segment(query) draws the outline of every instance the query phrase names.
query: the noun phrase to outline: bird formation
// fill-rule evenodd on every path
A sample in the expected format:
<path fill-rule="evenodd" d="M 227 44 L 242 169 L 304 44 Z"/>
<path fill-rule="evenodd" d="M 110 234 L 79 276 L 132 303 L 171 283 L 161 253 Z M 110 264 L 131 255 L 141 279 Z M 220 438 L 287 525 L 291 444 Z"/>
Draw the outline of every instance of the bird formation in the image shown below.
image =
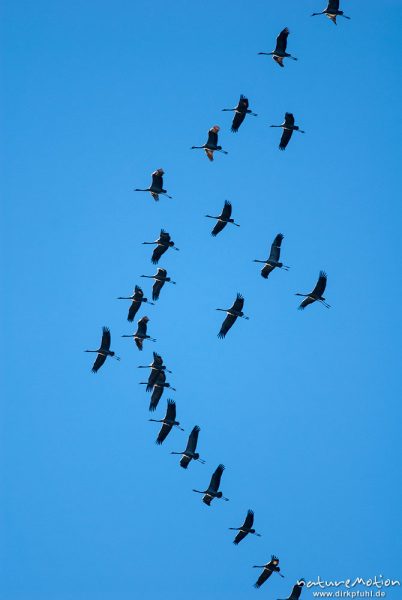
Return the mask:
<path fill-rule="evenodd" d="M 141 365 L 137 368 L 150 369 L 147 381 L 139 383 L 146 386 L 146 392 L 152 393 L 149 408 L 152 412 L 156 410 L 166 388 L 176 391 L 167 380 L 166 373 L 172 373 L 165 365 L 161 355 L 153 351 L 153 361 L 148 365 Z M 158 300 L 165 283 L 176 284 L 169 276 L 166 269 L 159 267 L 154 275 L 140 275 L 153 280 L 152 293 L 152 302 L 145 298 L 142 289 L 136 284 L 132 295 L 118 298 L 131 301 L 127 317 L 128 322 L 132 322 L 143 304 L 152 304 Z M 266 280 L 275 269 L 290 270 L 280 261 L 281 247 L 284 237 L 282 233 L 278 233 L 272 242 L 268 258 L 264 260 L 257 259 L 253 262 L 262 263 L 261 276 Z M 218 337 L 224 339 L 238 318 L 249 319 L 243 312 L 245 298 L 238 292 L 230 308 L 219 308 L 215 310 L 225 312 L 226 316 L 218 333 Z M 220 489 L 225 466 L 220 463 L 212 474 L 208 487 L 202 490 L 193 489 L 194 493 L 202 494 L 202 502 L 209 507 L 214 499 L 229 500 Z M 181 456 L 179 466 L 187 470 L 192 461 L 206 464 L 197 450 L 200 427 L 195 425 L 189 435 L 186 447 L 183 451 L 175 451 L 170 454 Z M 162 419 L 148 419 L 161 425 L 155 444 L 161 445 L 174 428 L 184 431 L 176 419 L 176 402 L 167 398 L 166 414 Z M 314 302 L 318 302 L 329 308 L 324 296 L 327 282 L 327 274 L 321 270 L 316 284 L 311 292 L 295 294 L 304 298 L 298 308 L 302 310 Z M 111 349 L 111 335 L 108 327 L 103 327 L 100 347 L 96 350 L 85 350 L 98 354 L 91 369 L 95 374 L 102 367 L 108 356 L 120 360 Z M 295 61 L 298 59 L 287 52 L 288 28 L 284 28 L 277 37 L 275 49 L 271 52 L 258 52 L 269 56 L 283 69 L 285 57 Z M 231 132 L 238 132 L 247 115 L 258 116 L 249 107 L 249 100 L 242 94 L 235 108 L 221 110 L 234 112 L 231 128 Z M 169 248 L 178 250 L 167 231 L 161 228 L 158 240 L 142 243 L 155 245 L 151 260 L 156 265 Z M 229 224 L 239 227 L 232 217 L 232 204 L 226 200 L 219 216 L 204 215 L 217 221 L 210 234 L 215 238 Z M 254 528 L 254 512 L 249 508 L 243 523 L 240 527 L 230 527 L 229 529 L 237 532 L 233 542 L 236 546 L 248 536 L 262 537 Z M 207 142 L 201 146 L 192 146 L 192 149 L 203 149 L 209 160 L 213 161 L 215 152 L 227 153 L 218 142 L 219 125 L 215 125 L 209 129 Z M 279 566 L 279 558 L 273 554 L 267 563 L 252 567 L 263 569 L 253 587 L 259 588 L 275 573 L 284 577 Z M 305 133 L 295 123 L 294 115 L 286 111 L 284 121 L 281 125 L 270 126 L 283 128 L 279 149 L 285 151 L 294 131 Z M 138 192 L 149 192 L 156 202 L 162 194 L 170 198 L 163 186 L 164 169 L 160 168 L 152 173 L 152 182 L 149 188 L 134 190 Z M 147 334 L 148 317 L 144 316 L 138 320 L 136 332 L 122 337 L 132 337 L 139 351 L 143 351 L 143 344 L 145 340 L 157 342 Z M 336 25 L 337 15 L 349 19 L 339 8 L 339 0 L 329 0 L 327 8 L 321 12 L 312 15 L 324 14 Z M 305 579 L 298 579 L 287 600 L 298 600 L 305 584 Z"/>

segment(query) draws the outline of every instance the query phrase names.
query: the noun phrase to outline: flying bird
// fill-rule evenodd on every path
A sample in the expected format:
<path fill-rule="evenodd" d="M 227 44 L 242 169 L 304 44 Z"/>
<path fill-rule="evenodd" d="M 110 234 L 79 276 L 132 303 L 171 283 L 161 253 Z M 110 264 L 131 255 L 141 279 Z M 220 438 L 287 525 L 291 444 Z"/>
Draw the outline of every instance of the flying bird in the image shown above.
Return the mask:
<path fill-rule="evenodd" d="M 198 439 L 198 435 L 200 430 L 199 426 L 195 425 L 189 436 L 187 444 L 185 451 L 181 452 L 171 452 L 171 454 L 180 455 L 183 457 L 180 460 L 180 466 L 186 470 L 191 460 L 198 460 L 200 463 L 205 464 L 205 461 L 201 459 L 199 453 L 196 452 L 196 450 Z"/>
<path fill-rule="evenodd" d="M 178 427 L 180 430 L 185 431 L 180 427 L 180 423 L 176 419 L 176 405 L 174 401 L 168 398 L 167 403 L 167 409 L 165 417 L 161 420 L 149 419 L 149 421 L 157 422 L 162 423 L 162 425 L 155 443 L 159 445 L 162 444 L 174 426 Z"/>
<path fill-rule="evenodd" d="M 150 187 L 145 189 L 136 189 L 133 191 L 140 192 L 150 192 L 155 201 L 159 201 L 159 195 L 164 195 L 171 199 L 173 198 L 168 195 L 166 190 L 163 187 L 163 179 L 164 171 L 161 167 L 152 173 L 152 182 Z"/>
<path fill-rule="evenodd" d="M 204 145 L 200 146 L 192 146 L 191 150 L 192 149 L 204 149 L 205 152 L 209 160 L 211 161 L 215 160 L 213 156 L 215 151 L 219 151 L 225 154 L 228 154 L 228 152 L 222 149 L 222 146 L 218 145 L 218 134 L 220 127 L 216 125 L 209 129 L 208 136 L 208 140 Z"/>
<path fill-rule="evenodd" d="M 280 258 L 281 244 L 284 237 L 282 233 L 278 233 L 275 238 L 271 246 L 269 258 L 265 260 L 260 260 L 254 259 L 253 263 L 254 262 L 260 263 L 264 263 L 264 266 L 261 270 L 261 276 L 266 279 L 267 279 L 270 273 L 276 268 L 282 268 L 287 271 L 290 267 L 283 265 L 283 263 L 278 261 Z"/>
<path fill-rule="evenodd" d="M 100 347 L 96 350 L 85 350 L 85 352 L 93 353 L 97 353 L 97 356 L 93 365 L 92 369 L 91 369 L 93 373 L 96 373 L 104 363 L 108 356 L 112 357 L 119 361 L 120 357 L 116 356 L 114 351 L 110 351 L 111 340 L 111 336 L 109 328 L 104 326 L 102 329 L 102 336 L 101 343 Z"/>
<path fill-rule="evenodd" d="M 216 469 L 212 476 L 208 489 L 204 491 L 201 491 L 193 489 L 194 492 L 203 494 L 203 502 L 209 506 L 214 498 L 221 498 L 226 501 L 230 500 L 223 496 L 221 491 L 218 491 L 220 486 L 221 477 L 223 472 L 225 468 L 221 463 Z"/>
<path fill-rule="evenodd" d="M 143 341 L 147 339 L 151 341 L 156 342 L 156 340 L 147 335 L 147 324 L 149 321 L 149 317 L 145 316 L 138 321 L 137 331 L 133 334 L 129 335 L 122 335 L 122 337 L 133 337 L 138 349 L 142 351 L 143 349 Z"/>
<path fill-rule="evenodd" d="M 158 268 L 156 274 L 152 276 L 142 275 L 140 277 L 147 278 L 151 278 L 155 281 L 153 285 L 152 292 L 152 299 L 156 301 L 159 299 L 160 292 L 166 282 L 167 283 L 176 284 L 176 282 L 171 280 L 171 278 L 167 276 L 167 271 L 163 268 Z"/>
<path fill-rule="evenodd" d="M 255 113 L 249 109 L 249 101 L 244 95 L 240 95 L 240 98 L 238 104 L 235 108 L 226 108 L 221 110 L 226 111 L 231 111 L 235 112 L 232 123 L 231 130 L 233 132 L 237 132 L 240 126 L 243 122 L 247 114 L 254 116 L 259 116 Z"/>
<path fill-rule="evenodd" d="M 300 578 L 294 586 L 290 595 L 287 599 L 281 599 L 284 600 L 299 600 L 303 587 L 305 584 L 305 580 Z"/>
<path fill-rule="evenodd" d="M 150 402 L 149 409 L 150 411 L 154 411 L 157 406 L 165 388 L 168 388 L 174 391 L 177 390 L 170 385 L 171 384 L 166 382 L 166 376 L 165 371 L 160 371 L 153 386 L 153 389 Z M 148 382 L 142 382 L 139 384 L 148 386 Z"/>
<path fill-rule="evenodd" d="M 224 338 L 239 316 L 240 317 L 248 320 L 250 318 L 244 315 L 242 311 L 244 303 L 244 299 L 242 295 L 238 293 L 234 302 L 232 306 L 228 309 L 223 309 L 219 308 L 215 310 L 226 312 L 227 316 L 224 321 L 218 334 L 218 338 Z"/>
<path fill-rule="evenodd" d="M 254 585 L 255 588 L 259 588 L 272 574 L 273 572 L 277 572 L 281 577 L 285 577 L 280 573 L 280 569 L 278 566 L 279 560 L 276 556 L 272 555 L 271 557 L 271 561 L 265 564 L 260 566 L 258 565 L 254 565 L 253 568 L 263 568 L 263 571 Z"/>
<path fill-rule="evenodd" d="M 324 271 L 320 271 L 318 280 L 315 287 L 311 293 L 307 294 L 296 293 L 295 295 L 305 297 L 305 300 L 302 301 L 299 307 L 300 311 L 304 309 L 309 305 L 317 301 L 321 302 L 325 307 L 330 308 L 330 305 L 326 303 L 323 294 L 325 290 L 327 282 L 327 276 Z"/>
<path fill-rule="evenodd" d="M 148 301 L 148 299 L 144 297 L 143 291 L 140 287 L 136 285 L 132 296 L 128 297 L 119 297 L 116 299 L 125 299 L 132 300 L 132 303 L 129 309 L 127 319 L 130 322 L 132 322 L 140 307 L 142 303 L 148 303 L 152 305 L 155 303 Z"/>
<path fill-rule="evenodd" d="M 339 10 L 339 0 L 328 0 L 328 4 L 326 8 L 322 12 L 314 13 L 310 16 L 315 16 L 325 14 L 336 26 L 337 24 L 336 20 L 337 16 L 342 16 L 347 19 L 351 18 L 347 16 L 343 13 L 345 12 Z"/>
<path fill-rule="evenodd" d="M 225 200 L 224 206 L 222 210 L 220 215 L 218 216 L 205 215 L 206 217 L 218 220 L 211 233 L 214 237 L 226 227 L 227 223 L 230 223 L 234 225 L 240 227 L 231 217 L 232 210 L 232 206 L 229 201 Z"/>
<path fill-rule="evenodd" d="M 238 528 L 229 528 L 230 530 L 234 530 L 239 531 L 235 538 L 233 544 L 238 545 L 240 541 L 244 539 L 248 534 L 253 534 L 261 538 L 261 534 L 257 533 L 252 527 L 254 522 L 254 512 L 249 509 L 247 513 L 246 517 L 242 526 Z"/>
<path fill-rule="evenodd" d="M 288 28 L 284 28 L 280 33 L 276 39 L 276 47 L 274 51 L 270 52 L 259 52 L 258 55 L 271 55 L 273 59 L 280 67 L 284 67 L 283 62 L 284 58 L 290 58 L 294 60 L 298 59 L 286 52 L 287 44 L 287 39 L 290 32 Z"/>
<path fill-rule="evenodd" d="M 298 127 L 294 125 L 294 117 L 292 113 L 287 113 L 286 111 L 284 122 L 280 125 L 271 125 L 270 127 L 278 128 L 282 128 L 283 130 L 279 146 L 279 149 L 283 151 L 286 147 L 288 143 L 292 136 L 293 131 L 297 131 L 300 133 L 306 133 Z"/>
<path fill-rule="evenodd" d="M 179 250 L 174 244 L 169 233 L 162 229 L 161 229 L 159 238 L 152 242 L 143 242 L 143 244 L 156 245 L 156 247 L 153 252 L 151 259 L 152 264 L 157 264 L 162 255 L 167 251 L 169 247 L 173 248 L 178 251 Z"/>
<path fill-rule="evenodd" d="M 165 371 L 169 373 L 173 373 L 167 369 L 165 365 L 163 365 L 163 360 L 161 356 L 155 352 L 153 352 L 153 357 L 154 357 L 153 361 L 150 365 L 142 366 L 137 367 L 140 368 L 150 368 L 151 372 L 148 379 L 146 391 L 151 391 L 157 380 L 160 372 Z"/>

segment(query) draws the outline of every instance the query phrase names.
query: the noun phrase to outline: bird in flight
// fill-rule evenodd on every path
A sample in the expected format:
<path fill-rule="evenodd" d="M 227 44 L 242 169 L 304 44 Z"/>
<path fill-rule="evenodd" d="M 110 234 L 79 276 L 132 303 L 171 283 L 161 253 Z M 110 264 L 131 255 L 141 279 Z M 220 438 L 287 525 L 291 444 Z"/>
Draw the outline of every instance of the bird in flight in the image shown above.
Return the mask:
<path fill-rule="evenodd" d="M 349 20 L 350 20 L 350 17 L 345 15 L 343 11 L 339 10 L 339 0 L 329 0 L 326 9 L 318 13 L 314 13 L 310 16 L 315 16 L 325 14 L 336 26 L 337 24 L 336 20 L 337 16 L 341 16 Z"/>
<path fill-rule="evenodd" d="M 270 273 L 276 268 L 282 268 L 285 270 L 289 270 L 290 267 L 283 265 L 283 263 L 279 261 L 280 257 L 281 245 L 284 235 L 278 232 L 271 246 L 269 258 L 265 260 L 260 260 L 256 259 L 252 262 L 264 263 L 264 266 L 261 270 L 261 276 L 266 279 L 267 279 Z"/>
<path fill-rule="evenodd" d="M 244 299 L 242 295 L 238 293 L 235 300 L 233 304 L 229 309 L 225 309 L 217 308 L 216 310 L 228 313 L 225 319 L 218 334 L 218 338 L 224 338 L 237 319 L 239 317 L 247 320 L 250 318 L 244 315 L 243 311 Z"/>
<path fill-rule="evenodd" d="M 244 95 L 240 95 L 240 98 L 238 104 L 235 108 L 226 108 L 221 111 L 228 111 L 235 112 L 232 123 L 231 130 L 233 132 L 237 132 L 240 126 L 243 122 L 247 114 L 254 116 L 259 116 L 255 113 L 249 109 L 249 101 Z"/>
<path fill-rule="evenodd" d="M 180 466 L 186 470 L 191 460 L 198 460 L 201 464 L 205 464 L 205 461 L 201 459 L 199 453 L 196 452 L 198 437 L 200 431 L 200 427 L 196 425 L 193 428 L 189 436 L 186 448 L 183 452 L 171 452 L 171 454 L 177 455 L 181 455 L 182 457 L 180 460 Z"/>
<path fill-rule="evenodd" d="M 119 361 L 120 357 L 116 356 L 114 352 L 110 350 L 111 340 L 111 336 L 109 328 L 104 326 L 102 329 L 102 336 L 101 343 L 100 347 L 96 350 L 85 350 L 85 352 L 93 353 L 97 353 L 97 356 L 93 365 L 92 369 L 91 369 L 93 373 L 96 373 L 104 363 L 108 356 L 112 357 Z"/>
<path fill-rule="evenodd" d="M 249 534 L 253 534 L 261 538 L 261 534 L 257 533 L 253 528 L 254 518 L 254 512 L 249 509 L 247 513 L 246 517 L 242 526 L 238 528 L 228 528 L 231 530 L 235 530 L 239 532 L 236 536 L 233 543 L 237 545 Z"/>
<path fill-rule="evenodd" d="M 228 152 L 222 149 L 222 146 L 218 145 L 218 133 L 220 129 L 219 125 L 215 125 L 208 131 L 208 140 L 204 145 L 200 146 L 192 146 L 191 150 L 192 149 L 204 149 L 205 152 L 209 160 L 212 161 L 214 160 L 214 152 L 217 151 L 221 152 L 224 154 L 228 154 Z"/>
<path fill-rule="evenodd" d="M 221 463 L 216 469 L 211 478 L 209 486 L 206 491 L 192 490 L 197 493 L 203 494 L 203 502 L 209 506 L 214 498 L 224 499 L 222 500 L 228 501 L 229 499 L 223 496 L 221 491 L 218 491 L 220 486 L 221 478 L 223 472 L 225 468 Z"/>
<path fill-rule="evenodd" d="M 168 435 L 174 426 L 179 428 L 181 431 L 185 431 L 180 427 L 180 423 L 176 419 L 176 405 L 174 401 L 168 398 L 167 403 L 167 410 L 164 418 L 160 420 L 150 419 L 148 420 L 154 422 L 162 423 L 162 426 L 160 430 L 156 440 L 156 444 L 161 445 Z"/>
<path fill-rule="evenodd" d="M 119 297 L 116 299 L 127 299 L 132 301 L 128 312 L 127 321 L 132 322 L 140 307 L 142 303 L 147 303 L 153 305 L 154 303 L 149 301 L 144 296 L 142 289 L 136 285 L 132 296 L 128 297 Z"/>
<path fill-rule="evenodd" d="M 286 147 L 292 136 L 294 130 L 304 135 L 305 131 L 301 130 L 298 126 L 294 125 L 295 120 L 293 114 L 286 112 L 284 122 L 280 125 L 272 125 L 269 127 L 278 128 L 282 128 L 283 130 L 279 146 L 279 149 L 283 151 Z"/>
<path fill-rule="evenodd" d="M 143 242 L 143 244 L 152 245 L 156 245 L 156 247 L 153 251 L 152 258 L 151 256 L 151 261 L 153 264 L 157 264 L 162 255 L 169 249 L 167 248 L 173 248 L 178 251 L 179 250 L 174 244 L 169 233 L 162 229 L 161 229 L 159 238 L 152 242 Z"/>
<path fill-rule="evenodd" d="M 152 290 L 152 298 L 154 301 L 158 300 L 161 290 L 166 283 L 176 284 L 176 282 L 171 280 L 171 278 L 167 276 L 167 270 L 163 268 L 158 268 L 156 274 L 152 276 L 145 275 L 141 275 L 141 277 L 146 278 L 150 278 L 154 279 L 154 282 Z"/>
<path fill-rule="evenodd" d="M 272 555 L 271 557 L 271 561 L 263 565 L 254 565 L 253 568 L 263 568 L 263 571 L 254 585 L 254 587 L 258 588 L 273 574 L 271 573 L 277 572 L 281 577 L 285 577 L 280 573 L 280 569 L 278 566 L 279 560 L 276 556 Z"/>
<path fill-rule="evenodd" d="M 295 61 L 298 59 L 286 52 L 287 44 L 287 39 L 290 32 L 288 28 L 284 28 L 276 38 L 276 46 L 274 51 L 270 52 L 259 52 L 258 55 L 271 55 L 273 59 L 280 67 L 284 67 L 283 62 L 284 58 L 290 58 Z"/>
<path fill-rule="evenodd" d="M 133 191 L 140 192 L 150 192 L 155 201 L 159 201 L 159 195 L 164 195 L 172 200 L 172 197 L 168 195 L 166 190 L 163 187 L 163 179 L 164 171 L 161 167 L 152 173 L 152 182 L 149 188 L 143 189 L 136 189 Z"/>
<path fill-rule="evenodd" d="M 326 303 L 323 294 L 325 290 L 327 282 L 327 276 L 324 271 L 320 271 L 318 280 L 314 289 L 310 293 L 306 294 L 297 293 L 294 295 L 305 297 L 305 300 L 302 301 L 299 307 L 300 311 L 304 309 L 309 305 L 317 301 L 322 303 L 325 307 L 330 308 L 330 305 Z"/>
<path fill-rule="evenodd" d="M 217 222 L 212 231 L 211 234 L 214 237 L 225 228 L 228 223 L 230 223 L 238 227 L 240 226 L 231 218 L 232 210 L 232 206 L 230 202 L 226 200 L 223 208 L 220 215 L 218 216 L 205 215 L 206 217 L 211 218 L 217 220 Z"/>
<path fill-rule="evenodd" d="M 133 337 L 134 340 L 138 349 L 141 351 L 143 350 L 143 344 L 144 340 L 148 340 L 156 342 L 156 339 L 150 337 L 147 333 L 147 324 L 149 321 L 149 317 L 145 316 L 138 321 L 137 327 L 137 331 L 133 334 L 127 335 L 121 335 L 127 338 Z"/>

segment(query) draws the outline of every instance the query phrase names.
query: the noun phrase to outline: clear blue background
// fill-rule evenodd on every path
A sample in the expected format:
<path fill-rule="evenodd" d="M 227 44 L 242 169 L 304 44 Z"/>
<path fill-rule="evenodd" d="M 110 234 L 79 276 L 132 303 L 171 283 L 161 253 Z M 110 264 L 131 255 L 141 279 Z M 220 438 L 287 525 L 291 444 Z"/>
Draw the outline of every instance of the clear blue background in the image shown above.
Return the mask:
<path fill-rule="evenodd" d="M 400 452 L 401 397 L 400 368 L 401 311 L 400 82 L 402 7 L 400 0 L 343 2 L 352 20 L 339 19 L 338 27 L 309 13 L 325 8 L 323 0 L 170 2 L 3 1 L 1 21 L 3 102 L 1 143 L 4 157 L 2 227 L 3 293 L 2 386 L 1 600 L 63 600 L 247 598 L 286 598 L 296 578 L 400 577 Z M 140 309 L 150 317 L 149 333 L 159 340 L 139 353 L 132 341 L 119 337 L 135 328 L 126 321 L 128 304 L 114 299 L 140 283 L 149 297 L 152 284 L 138 275 L 154 273 L 150 248 L 140 242 L 155 239 L 161 227 L 168 229 L 181 252 L 169 251 L 160 262 L 178 283 L 164 288 L 157 306 Z M 178 391 L 164 396 L 156 413 L 162 418 L 168 396 L 176 398 L 179 419 L 187 432 L 173 431 L 162 448 L 154 444 L 158 426 L 147 422 L 149 397 L 140 383 L 148 373 L 135 367 L 150 362 L 152 349 L 159 351 L 174 374 L 168 378 Z M 282 257 L 292 270 L 274 272 L 266 282 L 252 260 L 265 257 L 276 233 L 285 234 Z M 169 451 L 184 449 L 189 430 L 197 423 L 201 428 L 199 451 L 208 462 L 182 471 Z M 110 359 L 95 377 L 90 371 L 93 357 L 82 350 L 98 347 L 102 324 L 111 327 L 113 348 L 122 358 L 120 364 Z M 328 271 L 327 299 L 333 309 L 315 305 L 300 313 L 294 292 L 311 290 L 321 269 Z M 211 473 L 220 461 L 226 465 L 221 488 L 231 501 L 204 506 L 192 487 L 207 487 Z M 223 315 L 214 309 L 229 306 L 240 290 L 251 321 L 239 320 L 223 342 L 217 336 Z M 256 52 L 273 49 L 276 36 L 285 25 L 291 30 L 288 48 L 300 61 L 287 61 L 284 69 Z M 189 146 L 204 143 L 209 126 L 221 124 L 220 142 L 230 153 L 211 162 Z M 294 135 L 285 153 L 278 152 L 280 132 L 267 125 L 281 122 L 285 111 L 292 111 L 306 135 Z M 152 170 L 165 168 L 165 185 L 174 198 L 154 203 L 149 195 L 132 193 L 133 187 L 148 187 Z M 214 240 L 209 233 L 214 223 L 203 215 L 219 213 L 225 199 L 231 200 L 240 228 L 229 227 Z M 240 93 L 246 94 L 258 118 L 248 117 L 237 134 L 230 133 L 231 114 L 220 109 L 236 105 Z M 259 593 L 251 587 L 260 572 L 250 567 L 267 561 L 276 552 L 286 579 L 274 576 Z M 260 538 L 249 537 L 237 548 L 227 527 L 240 525 L 248 508 L 254 508 Z M 387 595 L 399 599 L 400 589 Z"/>

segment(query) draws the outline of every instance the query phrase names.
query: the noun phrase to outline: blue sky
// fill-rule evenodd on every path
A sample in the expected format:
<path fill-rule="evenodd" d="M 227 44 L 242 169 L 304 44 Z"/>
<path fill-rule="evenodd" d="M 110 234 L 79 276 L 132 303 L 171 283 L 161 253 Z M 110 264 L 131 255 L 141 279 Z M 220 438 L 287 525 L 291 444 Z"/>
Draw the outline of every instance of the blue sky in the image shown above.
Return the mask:
<path fill-rule="evenodd" d="M 2 373 L 1 600 L 95 600 L 219 598 L 287 597 L 296 578 L 400 577 L 400 504 L 400 275 L 400 58 L 401 2 L 388 0 L 342 3 L 351 20 L 334 27 L 325 17 L 308 17 L 325 6 L 321 0 L 273 2 L 111 2 L 41 1 L 2 2 L 2 150 L 4 167 L 2 181 Z M 156 238 L 162 226 L 170 232 L 181 252 L 168 252 L 161 262 L 178 284 L 164 288 L 157 306 L 140 309 L 150 317 L 149 333 L 158 340 L 139 353 L 132 341 L 119 337 L 135 329 L 126 320 L 127 304 L 115 299 L 140 283 L 148 297 L 152 286 L 138 275 L 154 273 L 150 248 L 140 243 Z M 167 398 L 174 397 L 184 433 L 174 430 L 161 448 L 156 446 L 157 425 L 147 422 L 149 397 L 139 384 L 145 373 L 135 367 L 150 361 L 153 349 L 162 353 L 178 392 L 164 395 L 157 414 L 163 416 Z M 108 361 L 96 377 L 90 371 L 92 356 L 82 352 L 99 344 L 102 325 L 111 327 L 113 347 L 123 360 Z M 276 233 L 284 233 L 282 259 L 292 270 L 274 272 L 266 282 L 252 259 L 265 257 Z M 328 272 L 327 299 L 333 309 L 315 305 L 300 313 L 294 292 L 311 290 L 321 268 Z M 223 317 L 214 308 L 229 306 L 238 291 L 243 293 L 249 321 L 239 320 L 223 342 L 216 337 Z M 207 465 L 192 464 L 186 473 L 169 451 L 183 449 L 193 425 L 200 425 L 199 450 Z M 226 467 L 221 486 L 230 503 L 214 501 L 210 509 L 190 490 L 207 486 L 212 472 L 221 461 Z M 273 50 L 276 35 L 286 25 L 290 30 L 288 50 L 300 59 L 281 68 L 256 52 Z M 209 127 L 217 122 L 221 127 L 220 142 L 230 153 L 211 162 L 189 147 L 204 143 Z M 281 122 L 285 111 L 292 111 L 306 135 L 294 135 L 285 153 L 278 152 L 280 132 L 267 125 Z M 250 566 L 268 561 L 272 553 L 279 555 L 285 579 L 274 576 L 259 593 L 251 587 L 259 573 Z M 166 188 L 175 199 L 156 202 L 132 189 L 149 185 L 151 171 L 164 167 Z M 231 115 L 220 110 L 235 105 L 242 92 L 259 118 L 247 118 L 237 135 L 230 132 Z M 240 526 L 248 508 L 254 508 L 256 529 L 264 535 L 234 546 L 228 527 Z M 240 228 L 228 227 L 215 239 L 209 235 L 213 222 L 203 215 L 218 213 L 228 198 Z M 399 590 L 387 594 L 398 599 Z"/>

